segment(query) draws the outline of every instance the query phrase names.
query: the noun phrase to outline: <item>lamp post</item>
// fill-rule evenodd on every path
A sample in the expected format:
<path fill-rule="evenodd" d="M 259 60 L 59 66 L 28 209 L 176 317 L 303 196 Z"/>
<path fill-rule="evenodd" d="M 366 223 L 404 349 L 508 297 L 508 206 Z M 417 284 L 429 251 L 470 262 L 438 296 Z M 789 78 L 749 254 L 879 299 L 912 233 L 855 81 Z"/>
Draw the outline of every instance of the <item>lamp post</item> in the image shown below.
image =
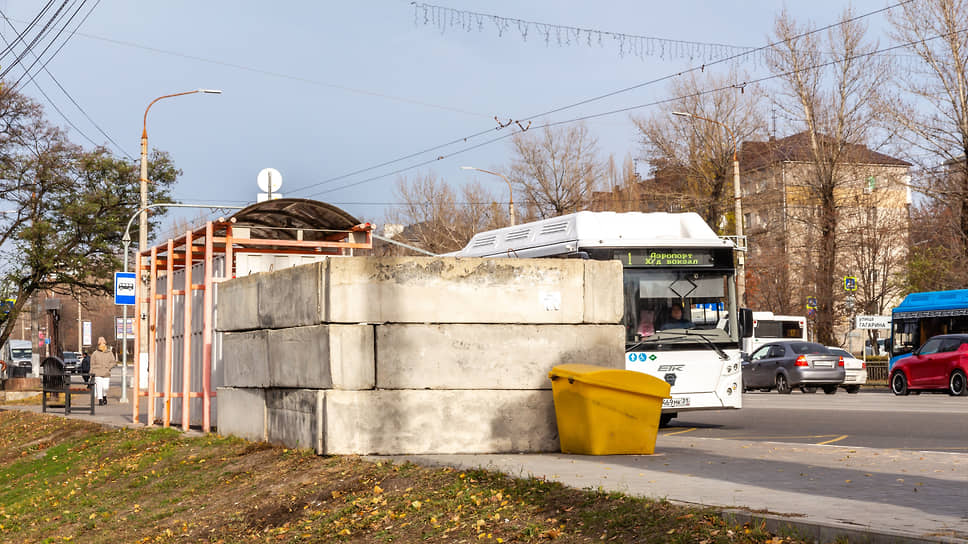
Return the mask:
<path fill-rule="evenodd" d="M 513 191 L 511 183 L 505 175 L 499 173 L 470 166 L 461 166 L 461 169 L 466 170 L 474 170 L 485 173 L 501 177 L 507 183 L 509 190 L 509 204 L 508 208 L 510 220 L 510 225 L 512 226 L 516 225 L 515 218 L 513 200 Z"/>
<path fill-rule="evenodd" d="M 148 206 L 147 197 L 148 171 L 147 148 L 147 115 L 152 106 L 157 102 L 163 99 L 198 93 L 211 94 L 221 94 L 222 90 L 206 89 L 197 89 L 195 90 L 165 95 L 154 99 L 146 108 L 143 120 L 143 130 L 141 138 L 140 161 L 140 208 L 138 259 L 147 247 L 147 232 L 148 228 L 147 215 Z M 137 310 L 144 314 L 148 311 L 142 301 L 138 301 Z M 142 344 L 141 348 L 146 351 L 148 347 Z M 124 324 L 126 331 L 126 320 Z"/>
<path fill-rule="evenodd" d="M 743 234 L 742 196 L 740 182 L 740 173 L 738 157 L 738 142 L 733 132 L 728 126 L 721 122 L 694 114 L 683 112 L 673 111 L 672 115 L 697 119 L 718 125 L 725 129 L 733 143 L 733 175 L 735 215 L 735 225 L 738 247 L 742 240 Z M 737 274 L 736 287 L 737 301 L 741 306 L 744 300 L 745 290 L 745 256 L 743 251 L 739 251 L 737 255 Z"/>

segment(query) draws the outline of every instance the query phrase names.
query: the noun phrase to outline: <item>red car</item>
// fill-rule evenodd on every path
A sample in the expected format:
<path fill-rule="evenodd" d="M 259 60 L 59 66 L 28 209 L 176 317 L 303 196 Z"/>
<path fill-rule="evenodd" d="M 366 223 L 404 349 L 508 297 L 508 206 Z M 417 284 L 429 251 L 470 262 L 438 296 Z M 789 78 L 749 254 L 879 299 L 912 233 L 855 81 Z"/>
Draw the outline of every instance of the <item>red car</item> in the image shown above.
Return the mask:
<path fill-rule="evenodd" d="M 932 337 L 908 357 L 898 360 L 892 369 L 890 377 L 891 390 L 897 395 L 907 395 L 910 391 L 931 390 L 946 390 L 953 396 L 968 396 L 968 387 L 966 387 L 966 376 L 968 376 L 968 334 L 950 334 Z"/>

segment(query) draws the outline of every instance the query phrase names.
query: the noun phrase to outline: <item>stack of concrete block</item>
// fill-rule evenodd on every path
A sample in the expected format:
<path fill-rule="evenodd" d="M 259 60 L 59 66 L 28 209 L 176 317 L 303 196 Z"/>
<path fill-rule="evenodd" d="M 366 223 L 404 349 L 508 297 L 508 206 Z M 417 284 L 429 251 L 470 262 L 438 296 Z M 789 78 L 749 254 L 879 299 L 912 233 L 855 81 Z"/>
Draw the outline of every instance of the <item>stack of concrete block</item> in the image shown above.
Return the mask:
<path fill-rule="evenodd" d="M 563 363 L 586 363 L 621 369 L 625 362 L 621 263 L 576 260 L 341 257 L 274 272 L 257 274 L 219 284 L 217 329 L 223 332 L 224 387 L 218 389 L 218 432 L 315 450 L 321 454 L 371 454 L 529 452 L 558 450 L 557 432 L 548 371 Z"/>

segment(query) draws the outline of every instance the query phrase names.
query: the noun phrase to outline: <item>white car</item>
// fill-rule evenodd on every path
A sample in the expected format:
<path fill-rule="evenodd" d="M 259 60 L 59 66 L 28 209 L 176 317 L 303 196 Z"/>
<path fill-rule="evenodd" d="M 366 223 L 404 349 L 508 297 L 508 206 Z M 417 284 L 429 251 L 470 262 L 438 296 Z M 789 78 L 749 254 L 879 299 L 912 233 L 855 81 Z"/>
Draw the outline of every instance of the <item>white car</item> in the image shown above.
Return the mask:
<path fill-rule="evenodd" d="M 845 370 L 845 378 L 842 385 L 848 393 L 858 393 L 861 385 L 866 383 L 868 376 L 866 365 L 863 361 L 855 357 L 847 351 L 839 347 L 828 346 L 828 350 L 832 353 L 843 357 Z"/>

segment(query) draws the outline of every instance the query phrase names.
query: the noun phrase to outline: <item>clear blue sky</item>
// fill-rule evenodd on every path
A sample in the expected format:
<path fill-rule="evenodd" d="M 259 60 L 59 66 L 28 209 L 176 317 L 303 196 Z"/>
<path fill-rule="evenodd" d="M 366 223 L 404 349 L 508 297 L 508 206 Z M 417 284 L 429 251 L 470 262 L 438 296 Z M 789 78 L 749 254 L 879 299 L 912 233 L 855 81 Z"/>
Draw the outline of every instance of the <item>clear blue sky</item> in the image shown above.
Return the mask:
<path fill-rule="evenodd" d="M 652 54 L 620 56 L 616 42 L 606 37 L 601 45 L 559 46 L 554 35 L 549 45 L 532 25 L 525 41 L 514 24 L 501 37 L 490 19 L 468 31 L 423 24 L 423 12 L 406 1 L 303 2 L 167 0 L 163 2 L 103 0 L 47 68 L 87 113 L 129 155 L 137 157 L 144 109 L 155 96 L 199 88 L 220 88 L 225 94 L 178 97 L 155 104 L 148 118 L 149 146 L 169 151 L 184 173 L 173 194 L 183 202 L 245 205 L 255 201 L 257 172 L 271 166 L 284 174 L 283 195 L 316 198 L 338 205 L 362 219 L 382 222 L 386 208 L 394 202 L 393 187 L 398 175 L 363 180 L 445 155 L 505 133 L 495 131 L 481 138 L 338 180 L 326 181 L 475 133 L 496 128 L 493 117 L 522 118 L 680 71 L 696 62 Z M 764 45 L 781 2 L 728 0 L 675 2 L 539 0 L 527 2 L 500 0 L 437 0 L 437 5 L 532 21 L 675 40 L 754 46 Z M 430 172 L 456 184 L 478 175 L 458 169 L 462 164 L 498 169 L 510 163 L 510 144 L 506 139 L 406 172 L 409 177 Z M 588 122 L 604 156 L 637 153 L 636 138 L 628 112 Z M 660 83 L 545 117 L 541 121 L 556 121 L 648 102 L 666 96 L 666 85 Z M 100 144 L 108 141 L 44 73 L 35 81 L 82 131 Z M 789 9 L 798 19 L 824 26 L 835 21 L 847 3 L 828 0 L 790 3 Z M 36 0 L 0 0 L 3 11 L 20 29 L 44 4 Z M 855 2 L 856 12 L 874 11 L 887 5 L 881 0 Z M 875 37 L 885 27 L 883 14 L 868 19 Z M 32 83 L 23 85 L 24 93 L 48 103 Z M 496 196 L 504 187 L 500 179 L 481 176 L 483 182 L 493 181 Z M 61 116 L 48 107 L 49 119 L 66 126 Z M 68 130 L 75 141 L 89 145 L 73 128 Z M 9 54 L 0 59 L 4 69 L 14 61 Z M 2 35 L 10 40 L 14 31 L 5 26 Z M 748 69 L 762 74 L 763 66 L 749 65 Z M 8 77 L 18 78 L 23 71 L 15 68 Z M 89 0 L 81 14 L 96 3 Z"/>

